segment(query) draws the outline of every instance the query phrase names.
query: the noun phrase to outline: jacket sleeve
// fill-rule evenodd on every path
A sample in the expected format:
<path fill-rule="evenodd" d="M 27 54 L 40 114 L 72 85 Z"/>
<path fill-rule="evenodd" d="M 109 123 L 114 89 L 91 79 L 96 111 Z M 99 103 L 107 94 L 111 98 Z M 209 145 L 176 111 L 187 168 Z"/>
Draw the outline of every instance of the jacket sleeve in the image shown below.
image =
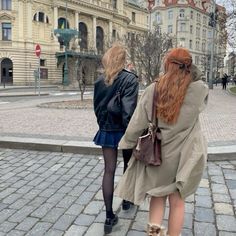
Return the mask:
<path fill-rule="evenodd" d="M 127 127 L 132 116 L 137 105 L 138 95 L 139 85 L 136 77 L 133 77 L 131 81 L 128 84 L 128 85 L 125 89 L 123 96 L 121 97 L 122 107 L 122 121 L 123 125 L 125 128 Z"/>
<path fill-rule="evenodd" d="M 119 144 L 119 148 L 124 149 L 131 149 L 135 147 L 138 137 L 142 135 L 143 133 L 148 127 L 150 120 L 148 112 L 152 107 L 152 102 L 153 102 L 149 97 L 148 93 L 153 93 L 154 90 L 150 85 L 144 92 L 140 99 L 132 117 L 129 123 L 125 133 L 121 140 Z"/>

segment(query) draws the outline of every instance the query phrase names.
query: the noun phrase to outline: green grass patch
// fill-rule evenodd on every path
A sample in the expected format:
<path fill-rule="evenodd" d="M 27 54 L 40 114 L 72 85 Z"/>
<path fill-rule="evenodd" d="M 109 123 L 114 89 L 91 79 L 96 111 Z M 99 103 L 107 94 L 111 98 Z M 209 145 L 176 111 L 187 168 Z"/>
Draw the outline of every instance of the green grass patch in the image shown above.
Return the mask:
<path fill-rule="evenodd" d="M 234 93 L 232 94 L 236 95 L 236 86 L 229 88 L 231 93 Z"/>

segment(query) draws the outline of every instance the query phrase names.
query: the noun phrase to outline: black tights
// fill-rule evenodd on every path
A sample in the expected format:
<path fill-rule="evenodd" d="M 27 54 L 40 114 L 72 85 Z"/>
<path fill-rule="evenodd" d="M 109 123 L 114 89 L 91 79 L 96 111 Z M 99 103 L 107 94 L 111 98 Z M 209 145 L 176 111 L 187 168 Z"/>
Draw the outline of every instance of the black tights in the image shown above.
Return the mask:
<path fill-rule="evenodd" d="M 103 195 L 104 200 L 106 209 L 106 218 L 111 218 L 114 216 L 112 206 L 113 199 L 114 185 L 114 180 L 116 167 L 117 161 L 117 156 L 118 152 L 117 149 L 105 147 L 102 148 L 105 166 L 105 169 L 103 177 L 102 187 Z M 122 150 L 123 154 L 124 164 L 124 173 L 127 168 L 132 152 L 132 150 Z"/>
<path fill-rule="evenodd" d="M 106 218 L 111 218 L 114 216 L 112 206 L 113 199 L 114 183 L 114 179 L 116 167 L 117 159 L 117 149 L 105 147 L 102 148 L 104 158 L 105 166 L 102 185 L 103 196 L 105 204 L 106 210 Z"/>

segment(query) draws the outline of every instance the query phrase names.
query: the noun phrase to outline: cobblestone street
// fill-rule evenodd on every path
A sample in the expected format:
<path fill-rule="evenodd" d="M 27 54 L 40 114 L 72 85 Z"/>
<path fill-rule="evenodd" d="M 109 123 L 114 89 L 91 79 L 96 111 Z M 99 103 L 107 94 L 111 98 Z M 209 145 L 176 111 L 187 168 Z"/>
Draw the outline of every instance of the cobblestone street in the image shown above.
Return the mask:
<path fill-rule="evenodd" d="M 23 235 L 30 236 L 38 236 L 42 235 L 53 236 L 58 236 L 62 235 L 69 236 L 103 236 L 103 223 L 105 216 L 104 206 L 102 199 L 101 186 L 103 167 L 103 162 L 101 156 L 93 156 L 65 153 L 42 152 L 21 150 L 0 149 L 0 236 L 19 236 Z M 186 200 L 186 211 L 184 228 L 182 236 L 231 236 L 236 235 L 236 220 L 235 216 L 236 198 L 236 170 L 235 172 L 236 161 L 225 161 L 223 162 L 209 162 L 198 190 L 194 196 L 193 195 Z M 116 236 L 145 236 L 145 230 L 147 219 L 147 203 L 138 208 L 134 207 L 129 212 L 125 212 L 120 209 L 121 199 L 115 197 L 114 204 L 114 208 L 117 212 L 120 219 L 118 224 L 111 235 Z M 122 162 L 119 162 L 116 174 L 116 183 L 122 173 Z"/>

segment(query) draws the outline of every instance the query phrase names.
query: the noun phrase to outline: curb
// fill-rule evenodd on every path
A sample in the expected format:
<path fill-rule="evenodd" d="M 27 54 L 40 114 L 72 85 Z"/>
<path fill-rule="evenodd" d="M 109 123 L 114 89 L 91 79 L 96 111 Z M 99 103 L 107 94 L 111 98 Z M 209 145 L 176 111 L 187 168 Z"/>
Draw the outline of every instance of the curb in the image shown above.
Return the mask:
<path fill-rule="evenodd" d="M 18 93 L 20 94 L 15 93 L 11 94 L 10 93 L 6 93 L 4 94 L 0 94 L 0 97 L 21 97 L 34 96 L 38 96 L 39 98 L 39 94 L 37 93 L 28 93 L 30 94 L 24 93 Z M 48 93 L 42 92 L 41 91 L 40 96 L 45 96 L 50 94 Z"/>
<path fill-rule="evenodd" d="M 61 152 L 66 153 L 73 153 L 91 155 L 102 155 L 102 151 L 100 147 L 95 145 L 93 142 L 87 141 L 74 141 L 58 140 L 46 139 L 32 138 L 10 137 L 0 137 L 0 148 L 13 149 L 23 149 L 41 151 Z M 236 145 L 229 145 L 227 146 L 222 146 L 208 147 L 208 161 L 229 161 L 236 160 Z"/>

